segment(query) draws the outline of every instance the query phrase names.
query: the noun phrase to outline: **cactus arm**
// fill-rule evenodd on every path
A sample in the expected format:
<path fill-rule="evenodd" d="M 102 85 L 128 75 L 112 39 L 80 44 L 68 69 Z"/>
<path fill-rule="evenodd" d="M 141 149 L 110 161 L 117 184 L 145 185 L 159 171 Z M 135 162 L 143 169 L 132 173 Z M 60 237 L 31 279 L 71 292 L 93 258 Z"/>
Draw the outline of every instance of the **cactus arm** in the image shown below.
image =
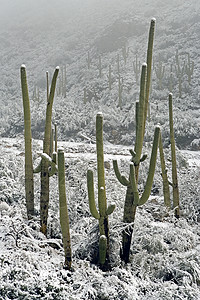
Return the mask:
<path fill-rule="evenodd" d="M 46 81 L 47 87 L 46 85 L 47 89 L 47 101 L 48 103 L 49 93 L 49 74 L 47 70 L 46 72 Z"/>
<path fill-rule="evenodd" d="M 148 175 L 144 191 L 139 201 L 139 205 L 143 205 L 148 199 L 150 195 L 154 176 L 156 164 L 157 152 L 159 142 L 160 132 L 160 127 L 158 126 L 157 125 L 155 129 L 154 136 L 153 145 L 151 155 L 149 169 Z"/>
<path fill-rule="evenodd" d="M 99 261 L 100 265 L 104 265 L 105 263 L 106 258 L 107 246 L 107 239 L 105 235 L 101 235 L 99 239 Z"/>
<path fill-rule="evenodd" d="M 28 88 L 27 82 L 26 69 L 25 65 L 21 65 L 21 79 L 22 97 L 23 101 L 24 119 L 24 128 L 25 150 L 25 183 L 26 205 L 28 219 L 29 218 L 34 215 L 34 186 L 33 173 L 32 152 L 32 145 L 31 124 L 30 103 L 29 97 Z"/>
<path fill-rule="evenodd" d="M 88 191 L 89 205 L 90 211 L 92 215 L 95 219 L 99 219 L 100 217 L 100 216 L 96 208 L 94 192 L 94 187 L 93 176 L 93 172 L 90 170 L 88 170 L 87 173 L 87 187 Z"/>
<path fill-rule="evenodd" d="M 112 214 L 116 206 L 115 203 L 110 203 L 112 204 L 108 205 L 108 207 L 106 211 L 106 215 L 108 216 L 108 215 Z"/>
<path fill-rule="evenodd" d="M 163 147 L 162 140 L 161 132 L 160 131 L 159 145 L 159 149 L 160 157 L 161 167 L 163 183 L 163 188 L 164 200 L 165 206 L 171 208 L 170 197 L 169 181 L 168 180 L 166 167 L 165 163 Z"/>
<path fill-rule="evenodd" d="M 140 85 L 140 96 L 138 113 L 137 122 L 136 127 L 137 125 L 136 135 L 136 139 L 135 150 L 136 154 L 134 159 L 134 163 L 135 165 L 139 165 L 140 160 L 141 156 L 143 143 L 144 129 L 144 121 L 145 115 L 144 117 L 145 103 L 145 95 L 146 79 L 146 75 L 147 65 L 143 63 L 142 68 L 141 78 Z"/>
<path fill-rule="evenodd" d="M 146 99 L 145 103 L 144 120 L 144 127 L 145 129 L 145 124 L 147 116 L 148 107 L 149 99 L 150 90 L 151 80 L 152 59 L 153 47 L 154 35 L 155 29 L 155 25 L 156 21 L 155 18 L 152 18 L 149 33 L 148 47 L 147 52 L 147 74 L 146 87 L 146 91 L 145 95 Z"/>
<path fill-rule="evenodd" d="M 146 160 L 148 156 L 146 153 L 144 154 L 143 155 L 140 160 L 140 162 L 142 162 Z"/>
<path fill-rule="evenodd" d="M 37 167 L 33 169 L 33 173 L 40 173 L 41 171 L 41 164 L 42 160 L 41 159 Z"/>
<path fill-rule="evenodd" d="M 65 169 L 64 152 L 61 148 L 58 151 L 58 172 L 59 192 L 59 197 L 60 217 L 60 222 L 63 240 L 63 244 L 65 255 L 65 265 L 69 270 L 71 267 L 72 258 L 71 251 L 70 230 L 69 225 L 69 219 L 68 212 L 66 195 L 65 178 Z"/>
<path fill-rule="evenodd" d="M 125 176 L 121 175 L 118 167 L 117 160 L 113 160 L 113 166 L 115 174 L 118 180 L 122 185 L 127 186 L 130 184 L 129 180 L 126 179 Z"/>
<path fill-rule="evenodd" d="M 49 173 L 50 178 L 52 176 L 58 172 L 57 161 L 57 153 L 55 152 L 54 151 L 52 155 L 51 170 L 50 169 Z"/>
<path fill-rule="evenodd" d="M 47 162 L 49 163 L 47 164 L 51 166 L 51 170 L 48 172 L 49 176 L 52 176 L 58 172 L 58 168 L 56 164 L 56 154 L 54 151 L 53 156 L 53 158 L 52 158 L 45 153 L 42 153 L 41 155 L 42 159 L 43 159 Z"/>
<path fill-rule="evenodd" d="M 175 209 L 175 215 L 178 219 L 180 215 L 179 204 L 179 192 L 178 183 L 177 172 L 176 161 L 175 142 L 173 124 L 173 116 L 172 99 L 172 95 L 170 92 L 169 97 L 169 114 L 170 132 L 171 151 L 172 161 L 172 173 L 173 191 L 173 206 Z"/>
<path fill-rule="evenodd" d="M 50 146 L 51 127 L 52 111 L 53 102 L 55 93 L 56 83 L 57 78 L 59 70 L 59 67 L 56 67 L 53 77 L 51 85 L 50 93 L 47 104 L 46 115 L 45 131 L 44 140 L 43 152 L 49 154 Z"/>

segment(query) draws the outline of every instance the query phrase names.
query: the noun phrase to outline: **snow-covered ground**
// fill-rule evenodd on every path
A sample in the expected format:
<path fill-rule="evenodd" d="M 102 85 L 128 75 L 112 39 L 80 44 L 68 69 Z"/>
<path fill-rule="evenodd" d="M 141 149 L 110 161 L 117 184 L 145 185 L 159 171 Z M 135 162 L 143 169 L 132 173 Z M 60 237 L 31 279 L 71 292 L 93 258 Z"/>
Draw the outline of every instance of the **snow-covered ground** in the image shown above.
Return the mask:
<path fill-rule="evenodd" d="M 125 175 L 128 169 L 129 147 L 105 145 L 105 161 L 107 196 L 109 202 L 116 202 L 116 211 L 109 217 L 110 225 L 111 251 L 111 270 L 106 272 L 101 271 L 93 262 L 98 242 L 98 228 L 96 220 L 90 215 L 87 195 L 86 178 L 86 172 L 88 168 L 96 169 L 95 144 L 58 142 L 65 151 L 67 194 L 69 210 L 73 259 L 73 271 L 69 272 L 63 268 L 64 256 L 59 221 L 57 181 L 57 176 L 51 177 L 51 184 L 48 234 L 47 239 L 39 230 L 39 176 L 35 174 L 35 185 L 36 215 L 33 220 L 27 221 L 26 214 L 24 192 L 24 143 L 22 137 L 18 139 L 0 138 L 0 184 L 1 190 L 0 221 L 0 253 L 1 261 L 0 284 L 0 299 L 128 299 L 200 299 L 200 265 L 199 198 L 199 152 L 178 151 L 179 181 L 181 200 L 181 218 L 177 221 L 173 215 L 173 211 L 169 213 L 164 209 L 160 173 L 157 169 L 154 182 L 154 188 L 159 190 L 152 194 L 148 202 L 137 210 L 131 254 L 130 263 L 125 265 L 120 261 L 119 253 L 121 238 L 121 232 L 124 227 L 122 220 L 125 188 L 120 185 L 115 177 L 112 166 L 112 159 L 117 157 L 120 162 L 121 169 Z M 36 162 L 39 157 L 42 142 L 38 140 L 33 140 L 34 158 Z M 141 170 L 143 177 L 145 170 Z"/>

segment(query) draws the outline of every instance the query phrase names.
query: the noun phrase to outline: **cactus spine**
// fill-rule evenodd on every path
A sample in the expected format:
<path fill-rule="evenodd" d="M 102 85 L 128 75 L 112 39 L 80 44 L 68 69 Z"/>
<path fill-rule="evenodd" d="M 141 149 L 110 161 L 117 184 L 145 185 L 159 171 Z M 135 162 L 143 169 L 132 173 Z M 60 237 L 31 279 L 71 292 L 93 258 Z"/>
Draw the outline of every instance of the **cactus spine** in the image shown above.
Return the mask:
<path fill-rule="evenodd" d="M 134 151 L 130 150 L 132 157 L 132 161 L 135 165 L 130 167 L 130 173 L 128 179 L 121 175 L 117 163 L 117 161 L 113 161 L 113 165 L 116 176 L 122 185 L 127 186 L 125 201 L 124 210 L 123 222 L 129 224 L 128 230 L 124 230 L 122 234 L 122 241 L 121 258 L 127 263 L 129 260 L 130 249 L 133 230 L 133 223 L 135 219 L 136 208 L 139 202 L 142 204 L 143 202 L 147 201 L 150 191 L 153 178 L 148 176 L 147 182 L 145 189 L 144 195 L 141 203 L 138 199 L 138 193 L 136 188 L 138 180 L 139 165 L 146 157 L 146 155 L 141 156 L 144 136 L 145 126 L 147 115 L 148 102 L 151 77 L 152 52 L 153 46 L 153 41 L 155 26 L 155 19 L 152 19 L 149 34 L 149 38 L 147 54 L 147 65 L 143 64 L 142 68 L 140 86 L 140 98 L 139 102 L 140 103 L 136 102 L 136 139 Z M 159 138 L 159 128 L 156 128 L 154 136 L 154 140 L 150 165 L 149 173 L 152 176 L 154 176 L 158 142 Z"/>
<path fill-rule="evenodd" d="M 63 244 L 65 255 L 65 265 L 67 269 L 70 269 L 72 260 L 71 247 L 70 235 L 69 220 L 68 212 L 66 195 L 65 176 L 65 167 L 64 152 L 62 149 L 58 149 L 58 175 L 59 193 L 59 197 L 60 217 L 60 221 L 61 229 L 63 240 Z"/>
<path fill-rule="evenodd" d="M 98 185 L 98 201 L 99 213 L 97 210 L 95 202 L 94 190 L 93 173 L 91 170 L 88 170 L 87 175 L 87 180 L 88 194 L 90 211 L 93 217 L 99 220 L 100 241 L 99 242 L 99 260 L 101 265 L 105 265 L 106 257 L 109 258 L 109 232 L 108 215 L 114 211 L 115 205 L 113 204 L 107 207 L 106 191 L 105 184 L 104 165 L 103 142 L 103 117 L 102 113 L 98 113 L 96 117 L 96 139 L 97 161 Z"/>
<path fill-rule="evenodd" d="M 41 165 L 41 185 L 40 206 L 40 212 L 41 232 L 43 232 L 46 236 L 47 230 L 48 207 L 49 203 L 49 175 L 48 168 L 49 166 L 47 161 L 43 159 L 42 158 Z M 54 73 L 51 85 L 50 93 L 47 104 L 46 115 L 45 131 L 44 135 L 43 146 L 43 152 L 50 156 L 50 149 L 51 129 L 52 109 L 55 91 L 56 86 L 56 82 L 59 70 L 59 67 L 57 67 Z"/>
<path fill-rule="evenodd" d="M 176 161 L 175 142 L 174 134 L 173 121 L 173 116 L 172 93 L 170 93 L 169 96 L 169 114 L 170 132 L 170 137 L 171 149 L 172 167 L 172 178 L 173 196 L 173 206 L 175 209 L 175 215 L 178 219 L 180 217 L 179 200 L 179 192 L 178 183 L 177 172 Z"/>
<path fill-rule="evenodd" d="M 32 143 L 31 126 L 31 122 L 30 105 L 28 89 L 26 72 L 26 68 L 24 64 L 21 67 L 21 80 L 22 96 L 23 100 L 24 120 L 24 127 L 25 149 L 25 185 L 26 203 L 27 215 L 29 219 L 34 215 L 34 186 L 33 173 L 32 152 Z"/>

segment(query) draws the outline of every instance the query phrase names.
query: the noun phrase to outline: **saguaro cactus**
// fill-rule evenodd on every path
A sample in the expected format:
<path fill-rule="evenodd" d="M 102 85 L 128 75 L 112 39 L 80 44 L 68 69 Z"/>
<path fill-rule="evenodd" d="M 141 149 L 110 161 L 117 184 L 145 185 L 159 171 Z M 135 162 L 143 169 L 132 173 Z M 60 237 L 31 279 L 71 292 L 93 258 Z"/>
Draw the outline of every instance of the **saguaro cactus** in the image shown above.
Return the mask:
<path fill-rule="evenodd" d="M 170 132 L 170 137 L 171 149 L 172 167 L 172 178 L 173 196 L 173 206 L 175 210 L 175 215 L 178 219 L 180 217 L 179 200 L 179 194 L 178 181 L 177 174 L 176 159 L 175 142 L 173 124 L 173 116 L 172 97 L 172 93 L 170 93 L 169 96 L 169 114 Z"/>
<path fill-rule="evenodd" d="M 168 182 L 167 170 L 166 168 L 164 154 L 162 140 L 162 136 L 160 132 L 159 147 L 160 159 L 162 175 L 163 183 L 163 188 L 164 202 L 166 207 L 171 208 L 170 197 L 169 180 Z"/>
<path fill-rule="evenodd" d="M 181 99 L 182 95 L 182 80 L 185 70 L 185 62 L 181 68 L 179 60 L 178 49 L 176 52 L 176 57 L 175 55 L 176 60 L 176 64 L 175 69 L 178 80 L 179 96 Z"/>
<path fill-rule="evenodd" d="M 188 52 L 187 56 L 188 54 L 188 60 L 186 65 L 185 66 L 185 73 L 186 73 L 188 77 L 188 81 L 189 85 L 191 83 L 191 79 L 193 74 L 194 68 L 194 61 L 191 62 L 190 59 L 190 55 Z"/>
<path fill-rule="evenodd" d="M 140 60 L 138 63 L 138 59 L 136 54 L 136 59 L 134 63 L 133 61 L 133 67 L 136 79 L 136 83 L 138 84 L 139 77 L 141 65 L 140 67 Z"/>
<path fill-rule="evenodd" d="M 70 230 L 69 223 L 69 219 L 68 212 L 66 195 L 65 176 L 65 166 L 64 153 L 63 149 L 58 149 L 58 173 L 59 193 L 59 198 L 60 216 L 60 220 L 61 230 L 63 238 L 63 244 L 65 255 L 65 265 L 67 269 L 70 269 L 71 267 L 72 258 L 71 251 Z"/>
<path fill-rule="evenodd" d="M 47 96 L 47 101 L 48 103 L 49 93 L 49 73 L 50 72 L 46 71 L 46 82 Z"/>
<path fill-rule="evenodd" d="M 42 231 L 45 235 L 47 232 L 47 220 L 48 216 L 49 194 L 49 174 L 48 170 L 49 166 L 48 162 L 46 160 L 42 159 L 41 164 L 41 185 L 40 206 L 40 213 L 41 229 L 41 233 Z M 56 82 L 59 70 L 59 67 L 57 67 L 54 73 L 52 80 L 51 86 L 50 93 L 47 104 L 46 115 L 45 130 L 43 144 L 43 152 L 50 156 L 50 149 L 51 131 L 52 109 L 55 91 L 56 86 Z"/>
<path fill-rule="evenodd" d="M 162 83 L 164 76 L 165 70 L 165 66 L 162 65 L 162 62 L 160 57 L 159 55 L 159 60 L 158 65 L 155 69 L 156 76 L 158 80 L 158 85 L 160 90 L 162 87 Z"/>
<path fill-rule="evenodd" d="M 101 56 L 99 56 L 99 62 L 98 66 L 99 72 L 99 78 L 103 77 L 102 76 L 102 68 L 103 70 L 102 65 Z"/>
<path fill-rule="evenodd" d="M 34 215 L 34 188 L 33 173 L 32 152 L 32 143 L 31 126 L 31 122 L 30 105 L 28 89 L 26 72 L 26 68 L 24 64 L 21 67 L 21 79 L 22 97 L 23 101 L 24 119 L 24 127 L 25 149 L 25 187 L 26 201 L 27 215 L 29 219 Z"/>
<path fill-rule="evenodd" d="M 88 51 L 86 60 L 88 69 L 90 69 L 92 60 L 90 56 L 90 52 Z"/>
<path fill-rule="evenodd" d="M 111 65 L 109 65 L 109 71 L 107 76 L 109 84 L 109 90 L 113 89 L 112 88 L 112 74 Z"/>
<path fill-rule="evenodd" d="M 152 64 L 153 46 L 154 37 L 155 27 L 155 22 L 156 22 L 155 18 L 152 18 L 150 26 L 148 43 L 147 56 L 147 78 L 146 83 L 145 98 L 146 96 L 144 115 L 144 130 L 148 111 L 149 103 L 149 99 L 151 84 L 151 74 Z M 144 131 L 145 133 L 145 130 Z"/>
<path fill-rule="evenodd" d="M 119 76 L 118 81 L 118 99 L 119 97 L 118 107 L 122 108 L 122 99 L 123 85 L 123 78 Z"/>
<path fill-rule="evenodd" d="M 147 111 L 148 105 L 151 76 L 152 54 L 153 45 L 153 41 L 155 26 L 155 19 L 152 19 L 149 34 L 149 38 L 147 54 L 147 65 L 145 64 L 142 65 L 142 69 L 140 85 L 140 99 L 138 104 L 136 101 L 136 139 L 134 151 L 132 149 L 130 152 L 132 156 L 132 161 L 134 164 L 134 172 L 131 165 L 130 172 L 128 180 L 120 174 L 119 169 L 117 165 L 117 161 L 113 161 L 113 165 L 115 172 L 116 176 L 122 185 L 127 186 L 125 201 L 124 210 L 123 222 L 127 224 L 131 224 L 128 229 L 124 230 L 122 234 L 122 241 L 121 258 L 127 263 L 129 259 L 130 248 L 133 230 L 133 223 L 135 219 L 136 208 L 139 202 L 141 204 L 145 201 L 143 200 L 147 201 L 150 191 L 153 178 L 148 176 L 147 183 L 145 189 L 144 196 L 142 196 L 142 200 L 138 202 L 138 196 L 137 191 L 134 186 L 137 185 L 138 179 L 139 166 L 142 161 L 146 158 L 146 154 L 141 157 L 144 136 L 146 117 L 147 119 Z M 159 138 L 159 128 L 156 128 L 154 136 L 154 140 L 149 172 L 149 174 L 154 175 L 155 165 L 157 153 L 157 149 Z"/>
<path fill-rule="evenodd" d="M 98 113 L 96 117 L 96 139 L 97 161 L 98 185 L 98 201 L 99 213 L 97 210 L 95 202 L 94 187 L 93 176 L 93 172 L 90 170 L 88 170 L 87 175 L 87 180 L 88 194 L 90 211 L 93 217 L 99 220 L 99 229 L 100 233 L 99 248 L 99 261 L 101 265 L 105 265 L 106 257 L 109 258 L 109 231 L 108 216 L 114 211 L 115 205 L 113 204 L 107 207 L 106 191 L 105 184 L 104 160 L 103 147 L 103 117 L 102 113 Z"/>
<path fill-rule="evenodd" d="M 122 53 L 125 64 L 126 64 L 129 53 L 129 47 L 127 48 L 125 44 L 122 49 Z"/>

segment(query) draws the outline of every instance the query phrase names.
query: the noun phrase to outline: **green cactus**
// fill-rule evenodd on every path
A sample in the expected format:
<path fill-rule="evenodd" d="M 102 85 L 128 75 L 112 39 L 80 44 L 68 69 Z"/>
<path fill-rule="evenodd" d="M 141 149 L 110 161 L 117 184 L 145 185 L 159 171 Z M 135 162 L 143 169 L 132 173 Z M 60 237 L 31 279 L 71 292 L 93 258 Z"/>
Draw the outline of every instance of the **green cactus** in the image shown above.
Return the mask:
<path fill-rule="evenodd" d="M 162 84 L 164 76 L 165 70 L 165 66 L 162 65 L 162 62 L 159 54 L 159 60 L 158 65 L 159 66 L 155 67 L 155 71 L 157 79 L 158 79 L 158 83 L 159 89 L 162 89 Z"/>
<path fill-rule="evenodd" d="M 169 115 L 170 133 L 171 152 L 172 166 L 172 178 L 173 196 L 173 206 L 175 210 L 175 215 L 178 219 L 180 217 L 179 198 L 179 191 L 177 173 L 176 160 L 175 141 L 174 135 L 173 120 L 173 110 L 172 97 L 172 93 L 170 93 L 169 96 Z"/>
<path fill-rule="evenodd" d="M 164 202 L 166 207 L 171 208 L 170 195 L 169 183 L 167 174 L 167 170 L 166 168 L 164 154 L 162 140 L 162 136 L 160 132 L 159 147 L 160 159 L 162 175 L 163 183 L 163 188 Z"/>
<path fill-rule="evenodd" d="M 55 147 L 55 152 L 57 152 L 57 125 L 55 122 L 54 126 L 55 136 L 55 144 L 54 149 Z"/>
<path fill-rule="evenodd" d="M 194 68 L 194 61 L 190 62 L 190 55 L 188 52 L 187 56 L 188 54 L 188 61 L 186 65 L 185 66 L 185 73 L 186 73 L 188 77 L 188 81 L 189 85 L 191 83 L 191 79 L 193 74 Z"/>
<path fill-rule="evenodd" d="M 130 150 L 132 157 L 132 162 L 134 165 L 134 167 L 131 165 L 128 179 L 121 175 L 119 169 L 117 165 L 117 161 L 113 161 L 113 165 L 116 176 L 121 183 L 127 187 L 126 195 L 125 200 L 123 222 L 130 225 L 123 231 L 122 236 L 122 241 L 121 258 L 127 263 L 129 259 L 130 248 L 133 230 L 133 224 L 135 219 L 136 207 L 141 204 L 142 205 L 148 199 L 150 192 L 155 169 L 156 160 L 158 143 L 159 139 L 159 126 L 155 131 L 152 152 L 148 177 L 144 192 L 141 199 L 138 199 L 138 193 L 136 187 L 137 187 L 138 179 L 139 167 L 140 163 L 146 159 L 146 155 L 142 155 L 142 150 L 147 112 L 149 96 L 149 92 L 151 79 L 152 51 L 153 47 L 153 41 L 155 26 L 155 19 L 152 19 L 151 22 L 149 34 L 149 38 L 147 54 L 147 64 L 143 64 L 142 68 L 140 86 L 140 97 L 139 102 L 136 102 L 136 140 L 134 150 Z"/>
<path fill-rule="evenodd" d="M 48 162 L 46 160 L 42 159 L 41 164 L 41 185 L 40 206 L 40 212 L 41 232 L 43 232 L 46 236 L 47 230 L 48 207 L 49 203 L 49 171 L 48 173 L 49 166 Z M 50 156 L 50 145 L 51 129 L 52 109 L 53 103 L 56 85 L 56 82 L 59 70 L 59 67 L 57 67 L 54 73 L 52 80 L 50 92 L 47 105 L 46 114 L 45 130 L 43 144 L 43 152 Z"/>
<path fill-rule="evenodd" d="M 62 149 L 58 149 L 58 173 L 59 193 L 59 197 L 60 217 L 60 221 L 61 229 L 63 240 L 63 244 L 65 255 L 65 265 L 67 269 L 71 269 L 72 258 L 71 249 L 70 233 L 68 212 L 66 195 L 65 176 L 65 167 L 64 152 Z"/>
<path fill-rule="evenodd" d="M 138 59 L 136 54 L 136 59 L 134 63 L 133 61 L 133 67 L 136 79 L 136 83 L 138 84 L 140 71 L 141 68 L 140 61 L 138 63 Z"/>
<path fill-rule="evenodd" d="M 99 242 L 99 261 L 101 265 L 105 265 L 105 260 L 109 258 L 109 230 L 108 217 L 115 209 L 114 203 L 107 207 L 106 191 L 105 184 L 104 160 L 103 147 L 103 117 L 102 113 L 98 113 L 96 117 L 96 138 L 97 160 L 98 186 L 98 201 L 99 213 L 97 210 L 95 202 L 93 172 L 90 170 L 87 171 L 87 183 L 89 203 L 90 212 L 94 218 L 99 220 L 100 241 Z"/>
<path fill-rule="evenodd" d="M 152 62 L 153 46 L 155 27 L 155 22 L 156 22 L 155 18 L 152 18 L 150 26 L 148 43 L 147 56 L 147 62 L 146 60 L 147 66 L 147 76 L 146 85 L 145 98 L 146 96 L 144 115 L 144 133 L 145 131 L 145 125 L 148 111 L 149 103 L 149 99 L 151 84 L 151 76 Z"/>
<path fill-rule="evenodd" d="M 47 91 L 47 101 L 48 103 L 49 93 L 49 74 L 47 70 L 46 72 L 46 81 L 47 87 L 46 85 Z"/>
<path fill-rule="evenodd" d="M 24 128 L 25 150 L 25 186 L 26 202 L 26 206 L 28 219 L 30 219 L 34 214 L 34 186 L 33 173 L 32 152 L 32 143 L 31 124 L 30 103 L 28 89 L 26 72 L 26 68 L 24 64 L 21 67 L 21 79 L 22 97 L 23 101 L 24 121 Z"/>
<path fill-rule="evenodd" d="M 173 66 L 171 63 L 170 70 L 170 74 L 168 78 L 169 86 L 169 90 L 172 94 L 173 88 Z"/>

